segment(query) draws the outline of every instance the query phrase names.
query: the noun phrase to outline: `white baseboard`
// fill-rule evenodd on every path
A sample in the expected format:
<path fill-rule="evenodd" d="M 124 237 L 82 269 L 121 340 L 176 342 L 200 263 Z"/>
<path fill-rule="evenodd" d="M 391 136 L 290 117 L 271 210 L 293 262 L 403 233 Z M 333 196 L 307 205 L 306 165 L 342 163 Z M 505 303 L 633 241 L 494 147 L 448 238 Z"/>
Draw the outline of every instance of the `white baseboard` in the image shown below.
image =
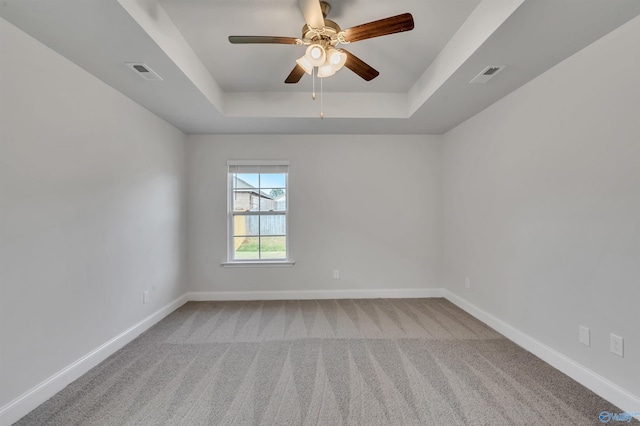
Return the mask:
<path fill-rule="evenodd" d="M 640 413 L 640 398 L 564 355 L 476 306 L 450 291 L 442 289 L 443 297 L 486 324 L 520 346 L 578 382 L 603 398 L 629 413 Z"/>
<path fill-rule="evenodd" d="M 348 299 L 403 298 L 426 298 L 443 297 L 443 289 L 439 288 L 425 288 L 421 289 L 357 289 L 335 290 L 304 290 L 282 291 L 226 291 L 204 292 L 192 292 L 187 294 L 190 301 L 240 301 L 263 300 L 298 300 L 321 299 Z"/>
<path fill-rule="evenodd" d="M 140 335 L 189 300 L 185 294 L 147 317 L 63 369 L 7 404 L 0 408 L 0 425 L 4 426 L 12 424 L 50 398 L 69 384 L 81 376 Z"/>

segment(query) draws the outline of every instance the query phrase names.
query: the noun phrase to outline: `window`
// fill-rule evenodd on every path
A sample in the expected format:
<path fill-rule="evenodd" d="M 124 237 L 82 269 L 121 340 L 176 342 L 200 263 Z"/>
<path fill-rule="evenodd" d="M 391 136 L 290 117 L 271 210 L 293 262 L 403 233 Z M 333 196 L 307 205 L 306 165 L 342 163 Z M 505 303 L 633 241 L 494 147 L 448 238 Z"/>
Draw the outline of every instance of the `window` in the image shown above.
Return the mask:
<path fill-rule="evenodd" d="M 228 260 L 227 264 L 285 263 L 292 264 L 289 258 L 287 224 L 288 206 L 287 200 L 288 190 L 288 161 L 228 161 Z"/>

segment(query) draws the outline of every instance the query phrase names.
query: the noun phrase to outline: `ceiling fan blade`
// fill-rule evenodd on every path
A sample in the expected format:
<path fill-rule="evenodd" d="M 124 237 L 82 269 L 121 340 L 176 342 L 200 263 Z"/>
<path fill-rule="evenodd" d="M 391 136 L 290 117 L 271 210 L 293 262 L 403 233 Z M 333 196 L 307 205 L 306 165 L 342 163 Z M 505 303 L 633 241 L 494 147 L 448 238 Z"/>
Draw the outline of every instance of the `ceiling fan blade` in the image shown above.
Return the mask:
<path fill-rule="evenodd" d="M 412 15 L 409 13 L 402 14 L 356 26 L 345 30 L 343 32 L 344 39 L 348 42 L 354 42 L 366 39 L 387 35 L 405 31 L 411 31 L 414 27 L 414 23 Z"/>
<path fill-rule="evenodd" d="M 320 4 L 319 0 L 298 0 L 298 4 L 304 17 L 306 23 L 309 27 L 317 29 L 322 29 L 325 25 L 324 18 Z"/>
<path fill-rule="evenodd" d="M 290 84 L 294 83 L 298 83 L 302 77 L 305 73 L 305 71 L 300 65 L 296 64 L 296 65 L 291 72 L 287 78 L 286 77 L 285 83 Z"/>
<path fill-rule="evenodd" d="M 340 49 L 347 55 L 347 59 L 345 63 L 345 66 L 365 80 L 369 81 L 375 78 L 379 75 L 379 72 L 364 62 L 354 55 L 344 49 Z"/>
<path fill-rule="evenodd" d="M 258 43 L 273 44 L 298 44 L 299 39 L 291 37 L 262 36 L 229 36 L 228 39 L 233 44 L 254 44 Z"/>

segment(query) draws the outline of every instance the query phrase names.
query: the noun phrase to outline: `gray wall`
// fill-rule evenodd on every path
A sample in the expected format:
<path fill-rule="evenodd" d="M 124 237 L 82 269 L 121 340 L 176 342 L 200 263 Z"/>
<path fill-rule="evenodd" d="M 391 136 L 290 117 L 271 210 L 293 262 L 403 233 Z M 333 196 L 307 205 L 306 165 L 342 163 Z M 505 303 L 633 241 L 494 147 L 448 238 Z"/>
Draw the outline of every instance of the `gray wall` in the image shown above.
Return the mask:
<path fill-rule="evenodd" d="M 184 134 L 49 49 L 0 19 L 0 132 L 0 407 L 47 379 L 186 292 L 181 267 L 183 253 L 184 203 L 183 178 Z M 142 305 L 143 290 L 151 291 L 150 303 Z"/>
<path fill-rule="evenodd" d="M 447 288 L 486 311 L 635 394 L 640 395 L 640 202 L 640 87 L 638 83 L 640 19 L 635 19 L 562 63 L 445 135 L 443 171 L 445 281 Z M 619 358 L 608 351 L 610 332 L 625 337 L 625 358 Z M 591 328 L 592 347 L 578 344 L 578 324 Z M 470 278 L 470 289 L 463 288 L 466 276 Z"/>
<path fill-rule="evenodd" d="M 188 274 L 191 291 L 296 291 L 319 290 L 388 289 L 400 288 L 421 289 L 441 286 L 441 192 L 440 169 L 441 138 L 433 136 L 332 136 L 244 135 L 240 136 L 189 136 L 187 142 L 187 171 L 189 192 L 188 217 Z M 290 159 L 290 190 L 288 194 L 290 209 L 290 243 L 292 256 L 297 262 L 293 268 L 223 268 L 219 264 L 226 259 L 226 196 L 226 163 L 227 159 Z M 340 280 L 333 280 L 333 269 L 340 270 Z"/>

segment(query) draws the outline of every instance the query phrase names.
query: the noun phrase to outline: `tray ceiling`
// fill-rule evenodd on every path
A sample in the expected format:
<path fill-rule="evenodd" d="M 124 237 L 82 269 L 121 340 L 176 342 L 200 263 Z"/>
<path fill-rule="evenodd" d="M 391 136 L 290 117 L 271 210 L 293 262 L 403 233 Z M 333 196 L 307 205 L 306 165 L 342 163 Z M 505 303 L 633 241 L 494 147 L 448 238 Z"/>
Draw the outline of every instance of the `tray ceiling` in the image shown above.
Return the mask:
<path fill-rule="evenodd" d="M 304 20 L 295 0 L 135 0 L 101 1 L 71 0 L 5 0 L 0 7 L 0 16 L 187 133 L 279 133 L 442 134 L 640 13 L 640 3 L 636 0 L 400 0 L 393 2 L 373 0 L 334 0 L 328 18 L 339 23 L 342 29 L 405 12 L 413 14 L 415 30 L 361 41 L 346 46 L 351 52 L 381 72 L 379 78 L 366 82 L 346 68 L 322 81 L 324 120 L 319 120 L 320 104 L 311 99 L 312 78 L 306 74 L 298 84 L 288 85 L 283 82 L 305 47 L 293 45 L 230 45 L 227 35 L 267 35 L 300 37 Z M 162 81 L 144 81 L 124 63 L 143 62 L 162 77 Z M 507 67 L 486 84 L 473 85 L 468 82 L 489 65 Z"/>

